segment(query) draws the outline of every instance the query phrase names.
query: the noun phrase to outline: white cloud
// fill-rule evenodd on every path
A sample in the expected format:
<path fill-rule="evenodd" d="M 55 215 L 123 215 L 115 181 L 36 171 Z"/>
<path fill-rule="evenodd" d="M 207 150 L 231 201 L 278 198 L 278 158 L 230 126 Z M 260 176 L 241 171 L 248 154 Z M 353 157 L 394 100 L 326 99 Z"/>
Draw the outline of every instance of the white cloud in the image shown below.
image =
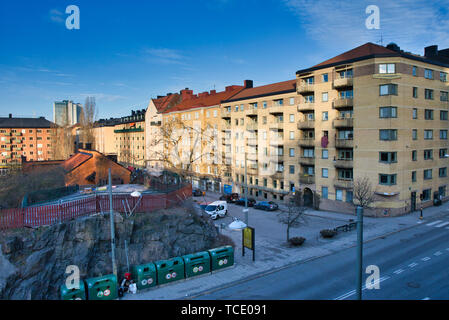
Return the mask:
<path fill-rule="evenodd" d="M 166 48 L 151 48 L 145 50 L 145 54 L 149 54 L 149 60 L 152 61 L 164 64 L 184 64 L 186 58 L 180 51 Z"/>
<path fill-rule="evenodd" d="M 367 42 L 379 43 L 382 35 L 384 45 L 395 41 L 402 49 L 415 53 L 422 54 L 425 46 L 437 44 L 442 48 L 449 48 L 449 13 L 446 9 L 449 5 L 449 0 L 438 1 L 438 4 L 423 0 L 403 0 L 393 1 L 389 0 L 369 1 L 365 0 L 361 1 L 346 2 L 327 0 L 317 0 L 313 1 L 303 0 L 283 0 L 285 5 L 297 16 L 311 39 L 315 39 L 325 46 L 336 46 L 340 48 L 351 48 Z M 365 21 L 368 16 L 365 12 L 366 7 L 372 4 L 377 5 L 380 10 L 380 30 L 368 30 L 365 26 Z"/>
<path fill-rule="evenodd" d="M 49 11 L 50 20 L 57 23 L 64 23 L 65 21 L 64 14 L 60 11 L 56 9 L 53 9 Z"/>
<path fill-rule="evenodd" d="M 95 97 L 97 101 L 101 101 L 112 102 L 123 99 L 127 99 L 126 97 L 118 95 L 107 94 L 103 93 L 81 93 L 80 96 L 84 98 L 87 97 Z"/>

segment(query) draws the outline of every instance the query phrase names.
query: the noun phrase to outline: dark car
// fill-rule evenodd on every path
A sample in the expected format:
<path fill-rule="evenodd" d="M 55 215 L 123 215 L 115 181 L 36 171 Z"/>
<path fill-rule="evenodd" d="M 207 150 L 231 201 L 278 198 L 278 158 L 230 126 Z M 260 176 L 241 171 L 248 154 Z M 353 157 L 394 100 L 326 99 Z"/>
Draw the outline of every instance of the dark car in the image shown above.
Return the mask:
<path fill-rule="evenodd" d="M 205 195 L 205 194 L 202 190 L 198 189 L 194 189 L 193 192 L 193 196 L 197 197 Z"/>
<path fill-rule="evenodd" d="M 224 200 L 228 203 L 235 203 L 238 199 L 239 201 L 239 197 L 238 193 L 233 193 L 231 194 L 224 194 L 218 199 L 220 200 Z"/>
<path fill-rule="evenodd" d="M 256 202 L 256 200 L 252 198 L 248 198 L 248 207 L 253 207 Z M 234 203 L 237 205 L 239 205 L 244 206 L 245 204 L 245 198 L 241 198 Z"/>
<path fill-rule="evenodd" d="M 259 209 L 269 211 L 274 211 L 278 209 L 279 208 L 277 204 L 271 201 L 261 201 L 257 203 L 254 206 L 255 209 Z"/>

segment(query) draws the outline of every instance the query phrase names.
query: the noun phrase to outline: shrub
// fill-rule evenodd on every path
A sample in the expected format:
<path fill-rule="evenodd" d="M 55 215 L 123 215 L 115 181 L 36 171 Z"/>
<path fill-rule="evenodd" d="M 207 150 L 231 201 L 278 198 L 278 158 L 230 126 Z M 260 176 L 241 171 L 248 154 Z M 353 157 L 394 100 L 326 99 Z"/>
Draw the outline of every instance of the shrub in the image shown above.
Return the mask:
<path fill-rule="evenodd" d="M 294 237 L 289 240 L 291 245 L 296 246 L 301 246 L 304 242 L 306 239 L 303 237 Z"/>
<path fill-rule="evenodd" d="M 334 237 L 337 233 L 337 231 L 336 230 L 328 229 L 323 229 L 325 230 L 321 230 L 320 233 L 323 238 L 330 238 Z"/>

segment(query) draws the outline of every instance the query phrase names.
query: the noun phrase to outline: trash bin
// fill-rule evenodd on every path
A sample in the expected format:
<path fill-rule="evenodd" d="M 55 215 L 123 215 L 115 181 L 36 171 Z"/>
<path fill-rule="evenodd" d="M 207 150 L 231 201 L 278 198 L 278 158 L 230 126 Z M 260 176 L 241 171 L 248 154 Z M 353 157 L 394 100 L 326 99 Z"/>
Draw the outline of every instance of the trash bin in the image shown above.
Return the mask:
<path fill-rule="evenodd" d="M 164 284 L 175 281 L 185 278 L 184 269 L 184 262 L 181 257 L 178 257 L 167 260 L 161 260 L 155 262 L 157 273 L 157 284 L 159 285 Z"/>
<path fill-rule="evenodd" d="M 73 288 L 71 289 L 67 288 L 65 284 L 61 286 L 60 290 L 61 294 L 61 299 L 64 300 L 86 300 L 86 296 L 85 287 L 83 281 L 79 281 L 79 288 L 77 289 Z"/>
<path fill-rule="evenodd" d="M 231 266 L 234 264 L 234 250 L 232 246 L 223 246 L 225 247 L 221 247 L 209 250 L 208 251 L 210 255 L 211 259 L 211 267 L 212 271 L 213 271 Z"/>
<path fill-rule="evenodd" d="M 112 300 L 117 299 L 118 292 L 117 289 L 117 277 L 112 274 L 100 277 L 92 278 L 85 280 L 85 284 L 87 288 L 88 300 Z"/>
<path fill-rule="evenodd" d="M 156 286 L 156 279 L 157 281 L 156 274 L 156 267 L 153 262 L 141 265 L 135 266 L 132 267 L 132 278 L 136 283 L 137 287 L 139 290 L 146 289 L 151 287 Z"/>
<path fill-rule="evenodd" d="M 210 263 L 210 256 L 208 252 L 204 251 L 205 252 L 200 252 L 183 256 L 182 257 L 184 261 L 185 267 L 185 272 L 186 278 L 192 277 L 211 272 Z"/>

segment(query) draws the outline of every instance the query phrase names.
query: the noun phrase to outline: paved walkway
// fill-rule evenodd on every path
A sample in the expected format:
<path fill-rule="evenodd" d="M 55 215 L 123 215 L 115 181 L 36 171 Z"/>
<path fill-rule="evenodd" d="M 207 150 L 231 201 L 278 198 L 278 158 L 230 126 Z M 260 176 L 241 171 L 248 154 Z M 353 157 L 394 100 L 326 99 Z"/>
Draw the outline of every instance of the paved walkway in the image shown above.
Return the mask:
<path fill-rule="evenodd" d="M 227 229 L 220 230 L 222 233 L 231 237 L 236 245 L 235 258 L 235 266 L 213 274 L 201 277 L 184 280 L 168 285 L 140 292 L 134 295 L 128 294 L 123 299 L 161 300 L 170 299 L 192 299 L 204 292 L 210 292 L 249 279 L 256 278 L 264 274 L 276 271 L 283 268 L 337 252 L 343 249 L 355 246 L 356 242 L 356 231 L 343 232 L 331 239 L 322 239 L 319 234 L 320 230 L 348 223 L 350 219 L 356 220 L 355 216 L 332 212 L 309 210 L 306 215 L 306 222 L 301 227 L 292 229 L 291 236 L 300 235 L 307 239 L 301 247 L 287 247 L 285 240 L 285 226 L 276 223 L 275 215 L 255 211 L 249 213 L 254 224 L 250 223 L 256 230 L 256 261 L 252 262 L 252 253 L 249 249 L 242 258 L 241 243 L 241 232 Z M 449 216 L 449 201 L 440 206 L 424 209 L 424 221 L 419 219 L 419 211 L 400 217 L 370 218 L 364 216 L 364 238 L 365 242 L 393 233 L 416 226 L 421 223 L 430 223 L 444 217 Z M 257 226 L 256 221 L 266 219 L 263 225 Z M 256 219 L 255 214 L 259 214 L 260 219 Z M 356 252 L 354 248 L 354 261 Z"/>

